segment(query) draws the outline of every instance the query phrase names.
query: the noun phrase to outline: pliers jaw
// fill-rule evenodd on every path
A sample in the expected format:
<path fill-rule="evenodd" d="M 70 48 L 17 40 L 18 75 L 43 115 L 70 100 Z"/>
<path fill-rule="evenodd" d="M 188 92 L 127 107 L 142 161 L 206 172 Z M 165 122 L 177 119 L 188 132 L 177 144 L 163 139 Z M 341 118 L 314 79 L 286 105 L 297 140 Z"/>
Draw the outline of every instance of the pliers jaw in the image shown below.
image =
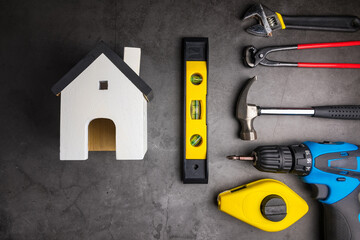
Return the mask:
<path fill-rule="evenodd" d="M 276 61 L 270 60 L 266 58 L 269 53 L 278 51 L 291 50 L 297 49 L 297 46 L 291 46 L 271 47 L 267 47 L 259 49 L 258 49 L 253 46 L 249 46 L 244 49 L 244 62 L 246 66 L 253 68 L 260 64 L 260 65 L 267 66 L 297 66 L 297 63 L 283 62 Z"/>
<path fill-rule="evenodd" d="M 258 65 L 258 64 L 260 62 L 256 61 L 256 55 L 257 49 L 253 46 L 249 46 L 244 49 L 244 64 L 249 67 L 253 68 Z"/>
<path fill-rule="evenodd" d="M 258 49 L 253 46 L 249 46 L 244 49 L 244 63 L 249 67 L 253 68 L 257 66 L 259 64 L 269 66 L 275 65 L 277 63 L 275 62 L 267 59 L 266 56 L 266 55 L 272 50 L 267 48 L 259 49 Z"/>
<path fill-rule="evenodd" d="M 283 28 L 282 27 L 280 21 L 276 13 L 275 12 L 260 4 L 255 4 L 247 10 L 243 18 L 243 20 L 245 20 L 249 18 L 253 18 L 258 19 L 259 23 L 250 27 L 246 29 L 247 32 L 254 35 L 264 37 L 268 37 L 272 36 L 272 31 Z"/>

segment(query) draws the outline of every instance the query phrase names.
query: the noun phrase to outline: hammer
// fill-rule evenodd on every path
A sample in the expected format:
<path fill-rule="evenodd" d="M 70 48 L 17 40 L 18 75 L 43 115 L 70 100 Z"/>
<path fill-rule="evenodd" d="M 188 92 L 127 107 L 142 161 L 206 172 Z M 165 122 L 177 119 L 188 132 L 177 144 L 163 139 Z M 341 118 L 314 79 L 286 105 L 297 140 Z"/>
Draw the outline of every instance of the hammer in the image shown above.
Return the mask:
<path fill-rule="evenodd" d="M 252 141 L 257 139 L 257 135 L 255 130 L 253 126 L 253 122 L 256 117 L 262 115 L 292 115 L 307 116 L 323 118 L 341 119 L 356 120 L 360 120 L 360 105 L 348 105 L 326 106 L 320 106 L 308 108 L 265 108 L 257 106 L 253 104 L 247 104 L 247 97 L 249 90 L 251 86 L 257 79 L 256 75 L 248 81 L 245 86 L 242 90 L 238 98 L 236 116 L 240 122 L 241 127 L 240 136 L 241 140 L 248 140 Z"/>

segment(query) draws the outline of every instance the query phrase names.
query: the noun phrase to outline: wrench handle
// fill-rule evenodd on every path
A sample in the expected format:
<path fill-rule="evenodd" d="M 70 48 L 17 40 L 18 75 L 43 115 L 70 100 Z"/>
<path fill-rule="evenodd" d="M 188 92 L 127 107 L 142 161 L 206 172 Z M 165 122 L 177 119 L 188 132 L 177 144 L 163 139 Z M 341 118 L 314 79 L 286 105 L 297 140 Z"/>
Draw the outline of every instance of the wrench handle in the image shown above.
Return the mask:
<path fill-rule="evenodd" d="M 349 32 L 355 32 L 360 29 L 360 19 L 354 16 L 283 16 L 282 17 L 286 28 L 291 29 L 314 30 L 332 31 Z"/>

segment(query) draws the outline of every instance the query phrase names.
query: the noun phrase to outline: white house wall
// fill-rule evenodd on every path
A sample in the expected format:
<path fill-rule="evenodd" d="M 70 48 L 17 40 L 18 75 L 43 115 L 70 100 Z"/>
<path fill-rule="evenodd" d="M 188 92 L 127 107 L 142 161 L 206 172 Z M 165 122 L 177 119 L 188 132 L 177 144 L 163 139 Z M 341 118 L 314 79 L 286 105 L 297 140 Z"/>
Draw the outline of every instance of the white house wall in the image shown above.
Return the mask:
<path fill-rule="evenodd" d="M 86 160 L 88 157 L 88 125 L 93 119 L 100 118 L 107 118 L 112 120 L 116 127 L 116 160 L 138 160 L 143 159 L 147 149 L 147 130 L 147 105 L 142 93 L 103 53 L 96 60 L 64 89 L 61 93 L 60 150 L 60 160 Z M 134 71 L 139 73 L 140 49 L 132 48 L 126 50 L 126 59 L 133 59 L 129 62 Z M 108 81 L 108 90 L 99 90 L 99 81 Z"/>
<path fill-rule="evenodd" d="M 124 59 L 125 63 L 127 63 L 129 67 L 131 67 L 133 71 L 139 75 L 140 75 L 141 49 L 139 48 L 125 47 L 124 50 Z M 144 154 L 144 156 L 147 150 L 147 102 L 144 97 L 143 100 L 143 122 L 144 120 L 143 127 L 143 135 L 144 133 L 143 142 L 143 146 L 145 150 Z"/>

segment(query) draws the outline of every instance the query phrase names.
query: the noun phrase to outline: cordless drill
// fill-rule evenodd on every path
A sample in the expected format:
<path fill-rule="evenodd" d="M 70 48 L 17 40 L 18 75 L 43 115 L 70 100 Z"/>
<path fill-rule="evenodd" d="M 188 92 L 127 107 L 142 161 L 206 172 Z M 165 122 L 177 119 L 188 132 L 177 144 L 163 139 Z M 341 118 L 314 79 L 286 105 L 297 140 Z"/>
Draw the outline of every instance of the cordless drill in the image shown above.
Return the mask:
<path fill-rule="evenodd" d="M 252 152 L 251 156 L 228 156 L 227 159 L 238 160 L 248 160 L 252 161 L 255 168 L 261 171 L 279 173 L 291 173 L 300 176 L 303 181 L 312 185 L 315 191 L 315 198 L 324 204 L 324 237 L 328 240 L 356 240 L 360 239 L 360 207 L 359 203 L 360 179 L 360 151 L 359 146 L 344 142 L 327 142 L 319 143 L 307 141 L 299 145 L 283 146 L 262 146 L 258 147 Z"/>

